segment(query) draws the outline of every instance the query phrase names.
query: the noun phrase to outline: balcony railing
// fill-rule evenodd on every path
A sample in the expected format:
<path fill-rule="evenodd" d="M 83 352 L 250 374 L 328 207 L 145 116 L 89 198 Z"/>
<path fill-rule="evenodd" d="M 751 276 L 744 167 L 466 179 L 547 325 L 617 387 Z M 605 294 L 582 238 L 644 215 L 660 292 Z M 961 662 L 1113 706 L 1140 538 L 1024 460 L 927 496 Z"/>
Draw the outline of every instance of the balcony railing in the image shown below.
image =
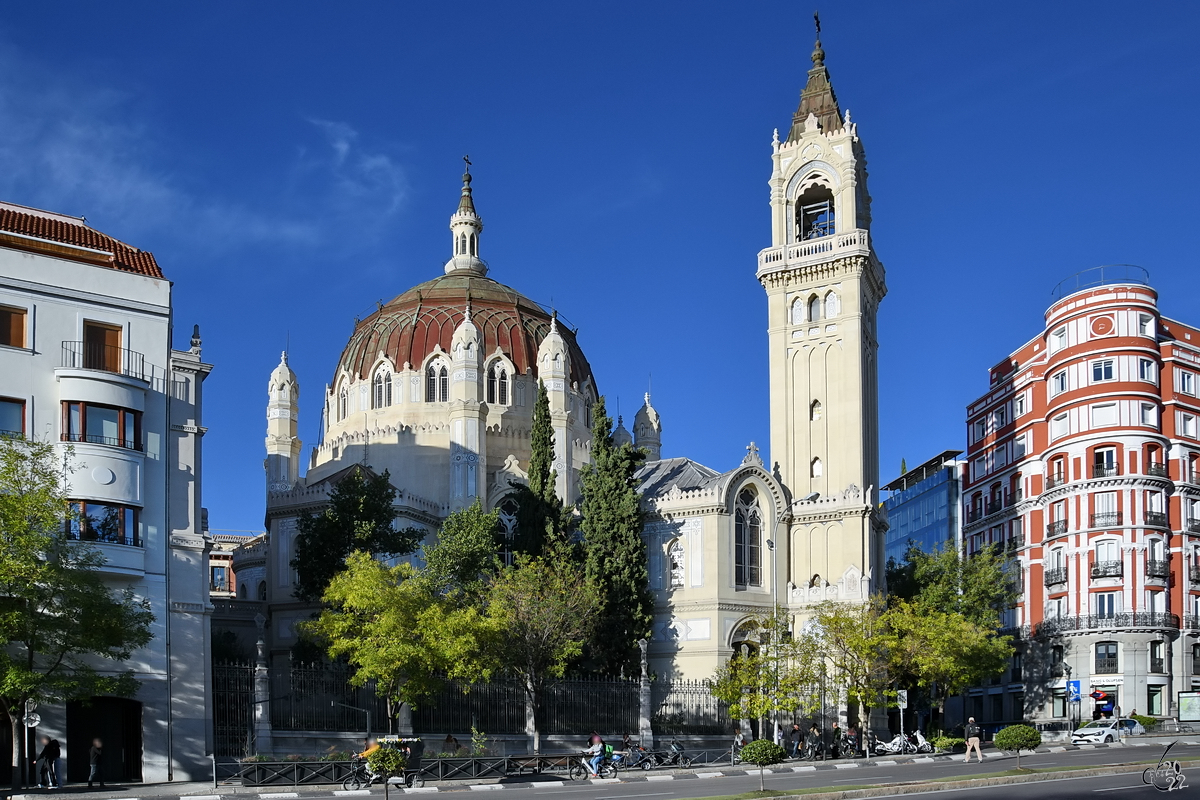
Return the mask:
<path fill-rule="evenodd" d="M 1008 549 L 1019 549 L 1025 545 L 1025 538 L 1024 534 L 1015 534 L 1008 539 L 1007 543 Z"/>
<path fill-rule="evenodd" d="M 987 501 L 984 506 L 984 511 L 985 515 L 991 515 L 999 512 L 1004 508 L 1001 499 L 997 498 L 996 499 Z"/>
<path fill-rule="evenodd" d="M 1182 628 L 1186 630 L 1193 630 L 1200 629 L 1200 616 L 1194 615 L 1184 615 L 1182 618 Z"/>
<path fill-rule="evenodd" d="M 1100 464 L 1094 464 L 1092 470 L 1092 478 L 1101 478 L 1114 477 L 1120 474 L 1118 465 Z"/>
<path fill-rule="evenodd" d="M 1067 482 L 1067 477 L 1065 473 L 1057 473 L 1046 477 L 1046 489 L 1048 490 L 1064 484 Z"/>
<path fill-rule="evenodd" d="M 1200 658 L 1192 658 L 1192 675 L 1200 675 Z"/>
<path fill-rule="evenodd" d="M 1044 582 L 1047 587 L 1066 583 L 1068 579 L 1068 570 L 1064 567 L 1045 569 L 1044 576 Z"/>
<path fill-rule="evenodd" d="M 1048 524 L 1046 529 L 1047 535 L 1051 537 L 1064 534 L 1068 531 L 1068 524 L 1067 520 L 1057 520 Z"/>
<path fill-rule="evenodd" d="M 1096 657 L 1095 662 L 1094 674 L 1116 674 L 1118 671 L 1118 658 L 1114 657 L 1103 657 L 1105 658 Z"/>
<path fill-rule="evenodd" d="M 1083 615 L 1052 618 L 1047 619 L 1037 625 L 1034 634 L 1044 636 L 1053 636 L 1061 633 L 1091 630 L 1106 630 L 1140 628 L 1175 630 L 1180 629 L 1180 618 L 1173 613 L 1137 611 L 1105 615 Z"/>
<path fill-rule="evenodd" d="M 980 507 L 972 507 L 967 510 L 966 520 L 968 523 L 972 523 L 981 519 L 984 515 L 983 509 Z"/>
<path fill-rule="evenodd" d="M 1190 532 L 1200 532 L 1200 519 L 1187 519 L 1186 524 L 1187 530 Z"/>
<path fill-rule="evenodd" d="M 1115 560 L 1117 561 L 1100 561 L 1094 562 L 1091 568 L 1091 578 L 1118 577 L 1122 577 L 1123 573 L 1123 561 Z"/>
<path fill-rule="evenodd" d="M 1168 523 L 1167 513 L 1155 511 L 1147 511 L 1145 514 L 1145 525 L 1157 527 L 1167 527 Z"/>
<path fill-rule="evenodd" d="M 137 547 L 141 547 L 142 543 L 137 535 L 129 536 L 108 532 L 101 532 L 91 527 L 86 527 L 81 530 L 69 530 L 67 534 L 68 538 L 79 541 L 109 543 Z"/>
<path fill-rule="evenodd" d="M 1120 525 L 1122 522 L 1122 514 L 1119 512 L 1103 512 L 1090 514 L 1090 527 L 1096 528 L 1099 527 L 1108 527 Z"/>
<path fill-rule="evenodd" d="M 143 380 L 146 374 L 143 353 L 109 345 L 102 345 L 91 342 L 73 341 L 62 341 L 60 367 L 78 369 L 96 370 L 115 373 Z"/>
<path fill-rule="evenodd" d="M 1012 506 L 1022 501 L 1023 499 L 1023 488 L 1017 488 L 1007 494 L 1007 505 Z"/>
<path fill-rule="evenodd" d="M 1166 464 L 1156 463 L 1147 463 L 1145 473 L 1150 476 L 1160 477 L 1165 478 L 1169 478 L 1169 471 Z"/>
<path fill-rule="evenodd" d="M 1146 563 L 1146 571 L 1147 577 L 1151 578 L 1168 579 L 1170 574 L 1170 566 L 1169 561 L 1163 560 L 1148 560 Z"/>
<path fill-rule="evenodd" d="M 134 450 L 142 450 L 141 443 L 137 441 L 114 437 L 109 437 L 92 434 L 63 433 L 59 435 L 61 441 L 70 442 L 77 442 L 99 444 Z"/>
<path fill-rule="evenodd" d="M 864 230 L 857 230 L 844 234 L 834 234 L 794 244 L 765 249 L 758 254 L 759 271 L 816 260 L 823 260 L 832 254 L 846 254 L 861 253 L 865 255 L 869 253 L 869 239 L 868 232 Z"/>
<path fill-rule="evenodd" d="M 210 582 L 210 591 L 221 592 L 230 592 L 229 583 L 222 581 L 218 582 Z"/>
<path fill-rule="evenodd" d="M 1189 567 L 1189 578 L 1192 583 L 1200 583 L 1200 565 L 1192 564 Z"/>
<path fill-rule="evenodd" d="M 1150 657 L 1150 673 L 1165 673 L 1165 668 L 1164 659 L 1161 657 Z"/>

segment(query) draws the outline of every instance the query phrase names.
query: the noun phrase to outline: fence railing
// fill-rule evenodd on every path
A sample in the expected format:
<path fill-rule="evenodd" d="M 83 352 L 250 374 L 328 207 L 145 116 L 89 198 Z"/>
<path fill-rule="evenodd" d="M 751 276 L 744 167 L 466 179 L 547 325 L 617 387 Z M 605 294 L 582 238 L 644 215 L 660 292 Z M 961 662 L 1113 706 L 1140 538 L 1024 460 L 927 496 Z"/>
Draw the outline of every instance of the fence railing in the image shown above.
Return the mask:
<path fill-rule="evenodd" d="M 83 341 L 62 341 L 60 366 L 66 368 L 96 370 L 115 373 L 143 380 L 147 380 L 143 354 L 126 348 Z"/>
<path fill-rule="evenodd" d="M 374 732 L 390 732 L 385 727 L 389 717 L 386 700 L 377 696 L 373 680 L 358 688 L 350 684 L 354 670 L 342 665 L 293 665 L 290 670 L 278 669 L 272 670 L 270 676 L 270 707 L 272 728 L 283 730 L 324 731 L 365 731 L 370 726 Z"/>
<path fill-rule="evenodd" d="M 720 734 L 730 732 L 734 721 L 729 717 L 727 705 L 713 696 L 708 681 L 678 681 L 652 684 L 652 727 L 656 734 L 677 735 L 706 734 Z"/>
<path fill-rule="evenodd" d="M 1094 630 L 1110 630 L 1126 628 L 1180 629 L 1180 617 L 1172 613 L 1156 612 L 1140 612 L 1136 611 L 1106 615 L 1084 615 L 1050 618 L 1036 625 L 1035 635 L 1045 635 L 1052 636 L 1064 632 Z"/>
<path fill-rule="evenodd" d="M 218 757 L 242 757 L 254 753 L 253 714 L 253 666 L 246 664 L 218 664 L 213 667 L 212 687 L 213 705 L 214 752 Z"/>

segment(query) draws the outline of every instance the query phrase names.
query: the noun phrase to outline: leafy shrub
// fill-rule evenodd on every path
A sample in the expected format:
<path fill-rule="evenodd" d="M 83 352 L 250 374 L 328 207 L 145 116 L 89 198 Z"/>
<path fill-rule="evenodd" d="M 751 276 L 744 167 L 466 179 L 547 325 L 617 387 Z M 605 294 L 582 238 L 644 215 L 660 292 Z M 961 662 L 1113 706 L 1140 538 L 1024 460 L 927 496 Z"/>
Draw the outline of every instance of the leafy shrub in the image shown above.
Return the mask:
<path fill-rule="evenodd" d="M 760 767 L 760 789 L 765 790 L 765 779 L 763 770 L 766 766 L 783 761 L 786 755 L 784 748 L 769 740 L 759 739 L 749 743 L 742 748 L 739 754 L 743 761 Z"/>
<path fill-rule="evenodd" d="M 1020 769 L 1020 750 L 1034 751 L 1042 742 L 1041 733 L 1034 728 L 1026 725 L 1012 725 L 1000 730 L 994 737 L 994 744 L 999 749 L 1009 751 L 1015 751 L 1017 755 L 1017 768 Z"/>
<path fill-rule="evenodd" d="M 1155 718 L 1136 714 L 1134 714 L 1129 717 L 1142 725 L 1147 731 L 1150 731 L 1152 727 L 1158 724 L 1159 720 Z"/>
<path fill-rule="evenodd" d="M 951 752 L 955 751 L 957 748 L 965 746 L 965 739 L 959 737 L 947 736 L 943 735 L 934 737 L 931 742 L 935 748 L 942 751 Z"/>
<path fill-rule="evenodd" d="M 406 758 L 403 752 L 397 749 L 388 747 L 382 747 L 367 756 L 368 765 L 372 771 L 386 779 L 401 774 L 406 764 Z"/>

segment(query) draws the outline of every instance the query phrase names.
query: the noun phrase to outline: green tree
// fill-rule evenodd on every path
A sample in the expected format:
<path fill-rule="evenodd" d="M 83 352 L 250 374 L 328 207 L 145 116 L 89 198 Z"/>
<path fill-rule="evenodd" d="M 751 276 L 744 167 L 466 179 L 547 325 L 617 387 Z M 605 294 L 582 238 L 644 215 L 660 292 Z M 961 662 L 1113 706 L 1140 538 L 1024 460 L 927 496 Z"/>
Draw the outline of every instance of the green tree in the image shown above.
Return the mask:
<path fill-rule="evenodd" d="M 540 750 L 539 711 L 545 687 L 554 680 L 562 678 L 569 666 L 581 655 L 584 643 L 591 634 L 598 605 L 592 589 L 571 560 L 563 544 L 541 557 L 517 556 L 516 563 L 503 569 L 488 592 L 487 615 L 501 641 L 496 657 L 506 672 L 520 680 L 525 692 L 528 729 L 532 735 L 534 751 Z"/>
<path fill-rule="evenodd" d="M 1008 751 L 1015 751 L 1017 755 L 1017 770 L 1021 769 L 1020 764 L 1020 754 L 1022 750 L 1033 751 L 1042 744 L 1041 733 L 1031 726 L 1023 725 L 1012 725 L 998 731 L 994 738 L 994 744 L 998 749 Z"/>
<path fill-rule="evenodd" d="M 413 552 L 423 537 L 423 532 L 416 528 L 392 529 L 396 514 L 393 504 L 396 494 L 388 472 L 379 475 L 356 465 L 332 489 L 327 507 L 315 515 L 302 511 L 297 523 L 296 555 L 291 564 L 297 573 L 296 598 L 312 603 L 320 600 L 333 577 L 344 569 L 347 558 L 352 552 L 363 551 L 374 555 L 397 556 Z"/>
<path fill-rule="evenodd" d="M 439 533 L 437 545 L 423 547 L 425 566 L 421 576 L 432 584 L 432 588 L 440 594 L 460 596 L 469 601 L 478 601 L 486 589 L 488 581 L 498 571 L 497 544 L 496 538 L 499 527 L 499 511 L 485 512 L 478 500 L 468 508 L 452 512 L 445 520 Z"/>
<path fill-rule="evenodd" d="M 803 632 L 795 636 L 789 635 L 789 615 L 784 611 L 755 617 L 749 624 L 757 627 L 758 647 L 747 654 L 739 653 L 718 668 L 710 682 L 710 691 L 714 696 L 728 704 L 729 714 L 732 719 L 776 719 L 780 714 L 811 713 L 818 708 L 818 699 L 810 690 L 818 682 L 821 658 L 820 643 L 816 636 Z"/>
<path fill-rule="evenodd" d="M 742 761 L 760 767 L 760 791 L 765 792 L 765 767 L 782 762 L 786 754 L 784 748 L 767 739 L 761 739 L 750 742 L 742 749 L 740 754 Z"/>
<path fill-rule="evenodd" d="M 547 392 L 543 383 L 539 378 L 531 430 L 531 452 L 528 485 L 515 484 L 513 494 L 518 504 L 514 552 L 540 557 L 549 547 L 554 547 L 565 540 L 565 534 L 569 526 L 569 518 L 561 500 L 556 493 L 557 474 L 553 467 L 555 456 L 555 442 Z"/>
<path fill-rule="evenodd" d="M 826 601 L 815 606 L 809 629 L 819 643 L 819 647 L 837 677 L 846 688 L 849 701 L 860 705 L 863 725 L 869 724 L 870 711 L 874 704 L 894 695 L 888 670 L 889 656 L 884 615 L 886 607 L 883 597 L 875 596 L 864 603 L 853 603 Z"/>
<path fill-rule="evenodd" d="M 590 656 L 600 671 L 613 675 L 633 673 L 641 660 L 635 642 L 650 635 L 653 612 L 653 599 L 649 589 L 649 571 L 646 544 L 641 535 L 643 519 L 635 474 L 645 455 L 627 443 L 614 448 L 611 419 L 607 414 L 603 397 L 593 405 L 591 463 L 584 468 L 581 478 L 583 499 L 581 509 L 584 540 L 585 574 L 599 602 L 596 626 L 589 646 Z"/>
<path fill-rule="evenodd" d="M 473 681 L 490 678 L 493 629 L 475 605 L 455 603 L 439 592 L 434 582 L 423 578 L 406 562 L 390 568 L 363 551 L 352 553 L 346 561 L 346 568 L 332 579 L 323 597 L 327 606 L 315 620 L 301 623 L 301 630 L 323 642 L 331 658 L 345 657 L 356 669 L 351 682 L 358 687 L 373 679 L 388 701 L 393 716 L 402 703 L 415 704 L 442 685 L 442 676 Z"/>
<path fill-rule="evenodd" d="M 385 794 L 385 800 L 389 797 L 389 786 L 392 778 L 402 776 L 407 764 L 407 760 L 403 752 L 393 747 L 381 747 L 367 756 L 367 761 L 369 768 L 383 779 Z"/>
<path fill-rule="evenodd" d="M 1016 602 L 1017 596 L 1013 580 L 1008 571 L 1008 560 L 1002 551 L 993 546 L 964 559 L 956 547 L 949 545 L 929 554 L 915 547 L 910 549 L 903 564 L 897 565 L 887 578 L 890 596 L 912 601 L 924 609 L 961 613 L 968 620 L 983 627 L 996 626 L 1002 614 Z"/>
<path fill-rule="evenodd" d="M 131 696 L 140 686 L 132 671 L 114 669 L 151 640 L 150 626 L 154 619 L 147 600 L 137 600 L 131 589 L 112 591 L 99 573 L 105 559 L 93 546 L 73 539 L 69 529 L 77 524 L 65 493 L 70 470 L 51 444 L 15 438 L 0 438 L 0 705 L 8 716 L 13 736 L 13 786 L 17 788 L 24 755 L 24 715 L 27 702 L 57 702 L 101 695 Z"/>

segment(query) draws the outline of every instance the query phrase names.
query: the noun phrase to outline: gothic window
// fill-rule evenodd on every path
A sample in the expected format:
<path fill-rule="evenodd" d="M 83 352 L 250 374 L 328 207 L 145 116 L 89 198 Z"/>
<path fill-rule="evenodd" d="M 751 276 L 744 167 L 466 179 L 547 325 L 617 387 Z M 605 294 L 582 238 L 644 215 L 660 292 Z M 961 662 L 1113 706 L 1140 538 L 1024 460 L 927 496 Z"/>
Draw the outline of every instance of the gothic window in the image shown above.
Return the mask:
<path fill-rule="evenodd" d="M 456 255 L 467 255 L 467 239 L 466 234 L 460 234 L 456 244 Z"/>
<path fill-rule="evenodd" d="M 497 369 L 495 363 L 488 367 L 487 378 L 486 401 L 490 404 L 496 403 L 497 389 Z"/>
<path fill-rule="evenodd" d="M 448 402 L 449 375 L 447 367 L 443 364 L 435 361 L 426 368 L 426 402 Z"/>
<path fill-rule="evenodd" d="M 793 300 L 790 313 L 791 317 L 791 324 L 795 325 L 800 324 L 806 321 L 805 316 L 805 304 L 802 298 L 797 298 Z"/>
<path fill-rule="evenodd" d="M 840 302 L 836 293 L 831 291 L 825 296 L 825 318 L 832 318 L 840 315 Z"/>
<path fill-rule="evenodd" d="M 504 499 L 498 507 L 500 530 L 500 557 L 505 566 L 511 566 L 514 561 L 514 551 L 517 525 L 518 503 L 511 495 Z"/>
<path fill-rule="evenodd" d="M 376 372 L 373 381 L 373 407 L 377 409 L 389 407 L 392 403 L 392 375 L 386 368 L 382 368 Z"/>
<path fill-rule="evenodd" d="M 342 421 L 347 417 L 348 405 L 348 390 L 344 384 L 339 388 L 337 412 L 338 421 Z"/>
<path fill-rule="evenodd" d="M 470 255 L 474 256 L 478 256 L 477 236 L 475 234 L 471 234 L 469 238 L 470 244 Z"/>
<path fill-rule="evenodd" d="M 797 200 L 796 227 L 798 240 L 809 240 L 833 234 L 835 230 L 835 212 L 833 195 L 829 188 L 818 184 L 809 187 Z"/>
<path fill-rule="evenodd" d="M 808 318 L 810 322 L 817 322 L 822 319 L 822 301 L 818 296 L 814 295 L 810 298 L 808 305 Z"/>
<path fill-rule="evenodd" d="M 814 478 L 822 477 L 823 473 L 823 465 L 820 458 L 814 458 L 811 463 L 810 468 L 810 476 Z"/>
<path fill-rule="evenodd" d="M 489 368 L 487 374 L 487 387 L 486 394 L 488 404 L 509 405 L 509 376 L 506 368 L 501 362 L 495 362 Z"/>
<path fill-rule="evenodd" d="M 674 539 L 668 546 L 667 551 L 669 570 L 669 584 L 671 588 L 680 588 L 684 586 L 684 548 L 682 542 L 678 539 Z"/>
<path fill-rule="evenodd" d="M 810 410 L 810 419 L 813 421 L 817 421 L 822 418 L 823 408 L 819 400 L 814 400 L 811 405 Z"/>
<path fill-rule="evenodd" d="M 261 581 L 258 585 L 258 597 L 259 601 L 267 601 L 267 585 L 265 581 Z"/>
<path fill-rule="evenodd" d="M 735 583 L 737 587 L 761 586 L 761 516 L 757 493 L 753 488 L 747 487 L 739 493 L 735 506 Z"/>

